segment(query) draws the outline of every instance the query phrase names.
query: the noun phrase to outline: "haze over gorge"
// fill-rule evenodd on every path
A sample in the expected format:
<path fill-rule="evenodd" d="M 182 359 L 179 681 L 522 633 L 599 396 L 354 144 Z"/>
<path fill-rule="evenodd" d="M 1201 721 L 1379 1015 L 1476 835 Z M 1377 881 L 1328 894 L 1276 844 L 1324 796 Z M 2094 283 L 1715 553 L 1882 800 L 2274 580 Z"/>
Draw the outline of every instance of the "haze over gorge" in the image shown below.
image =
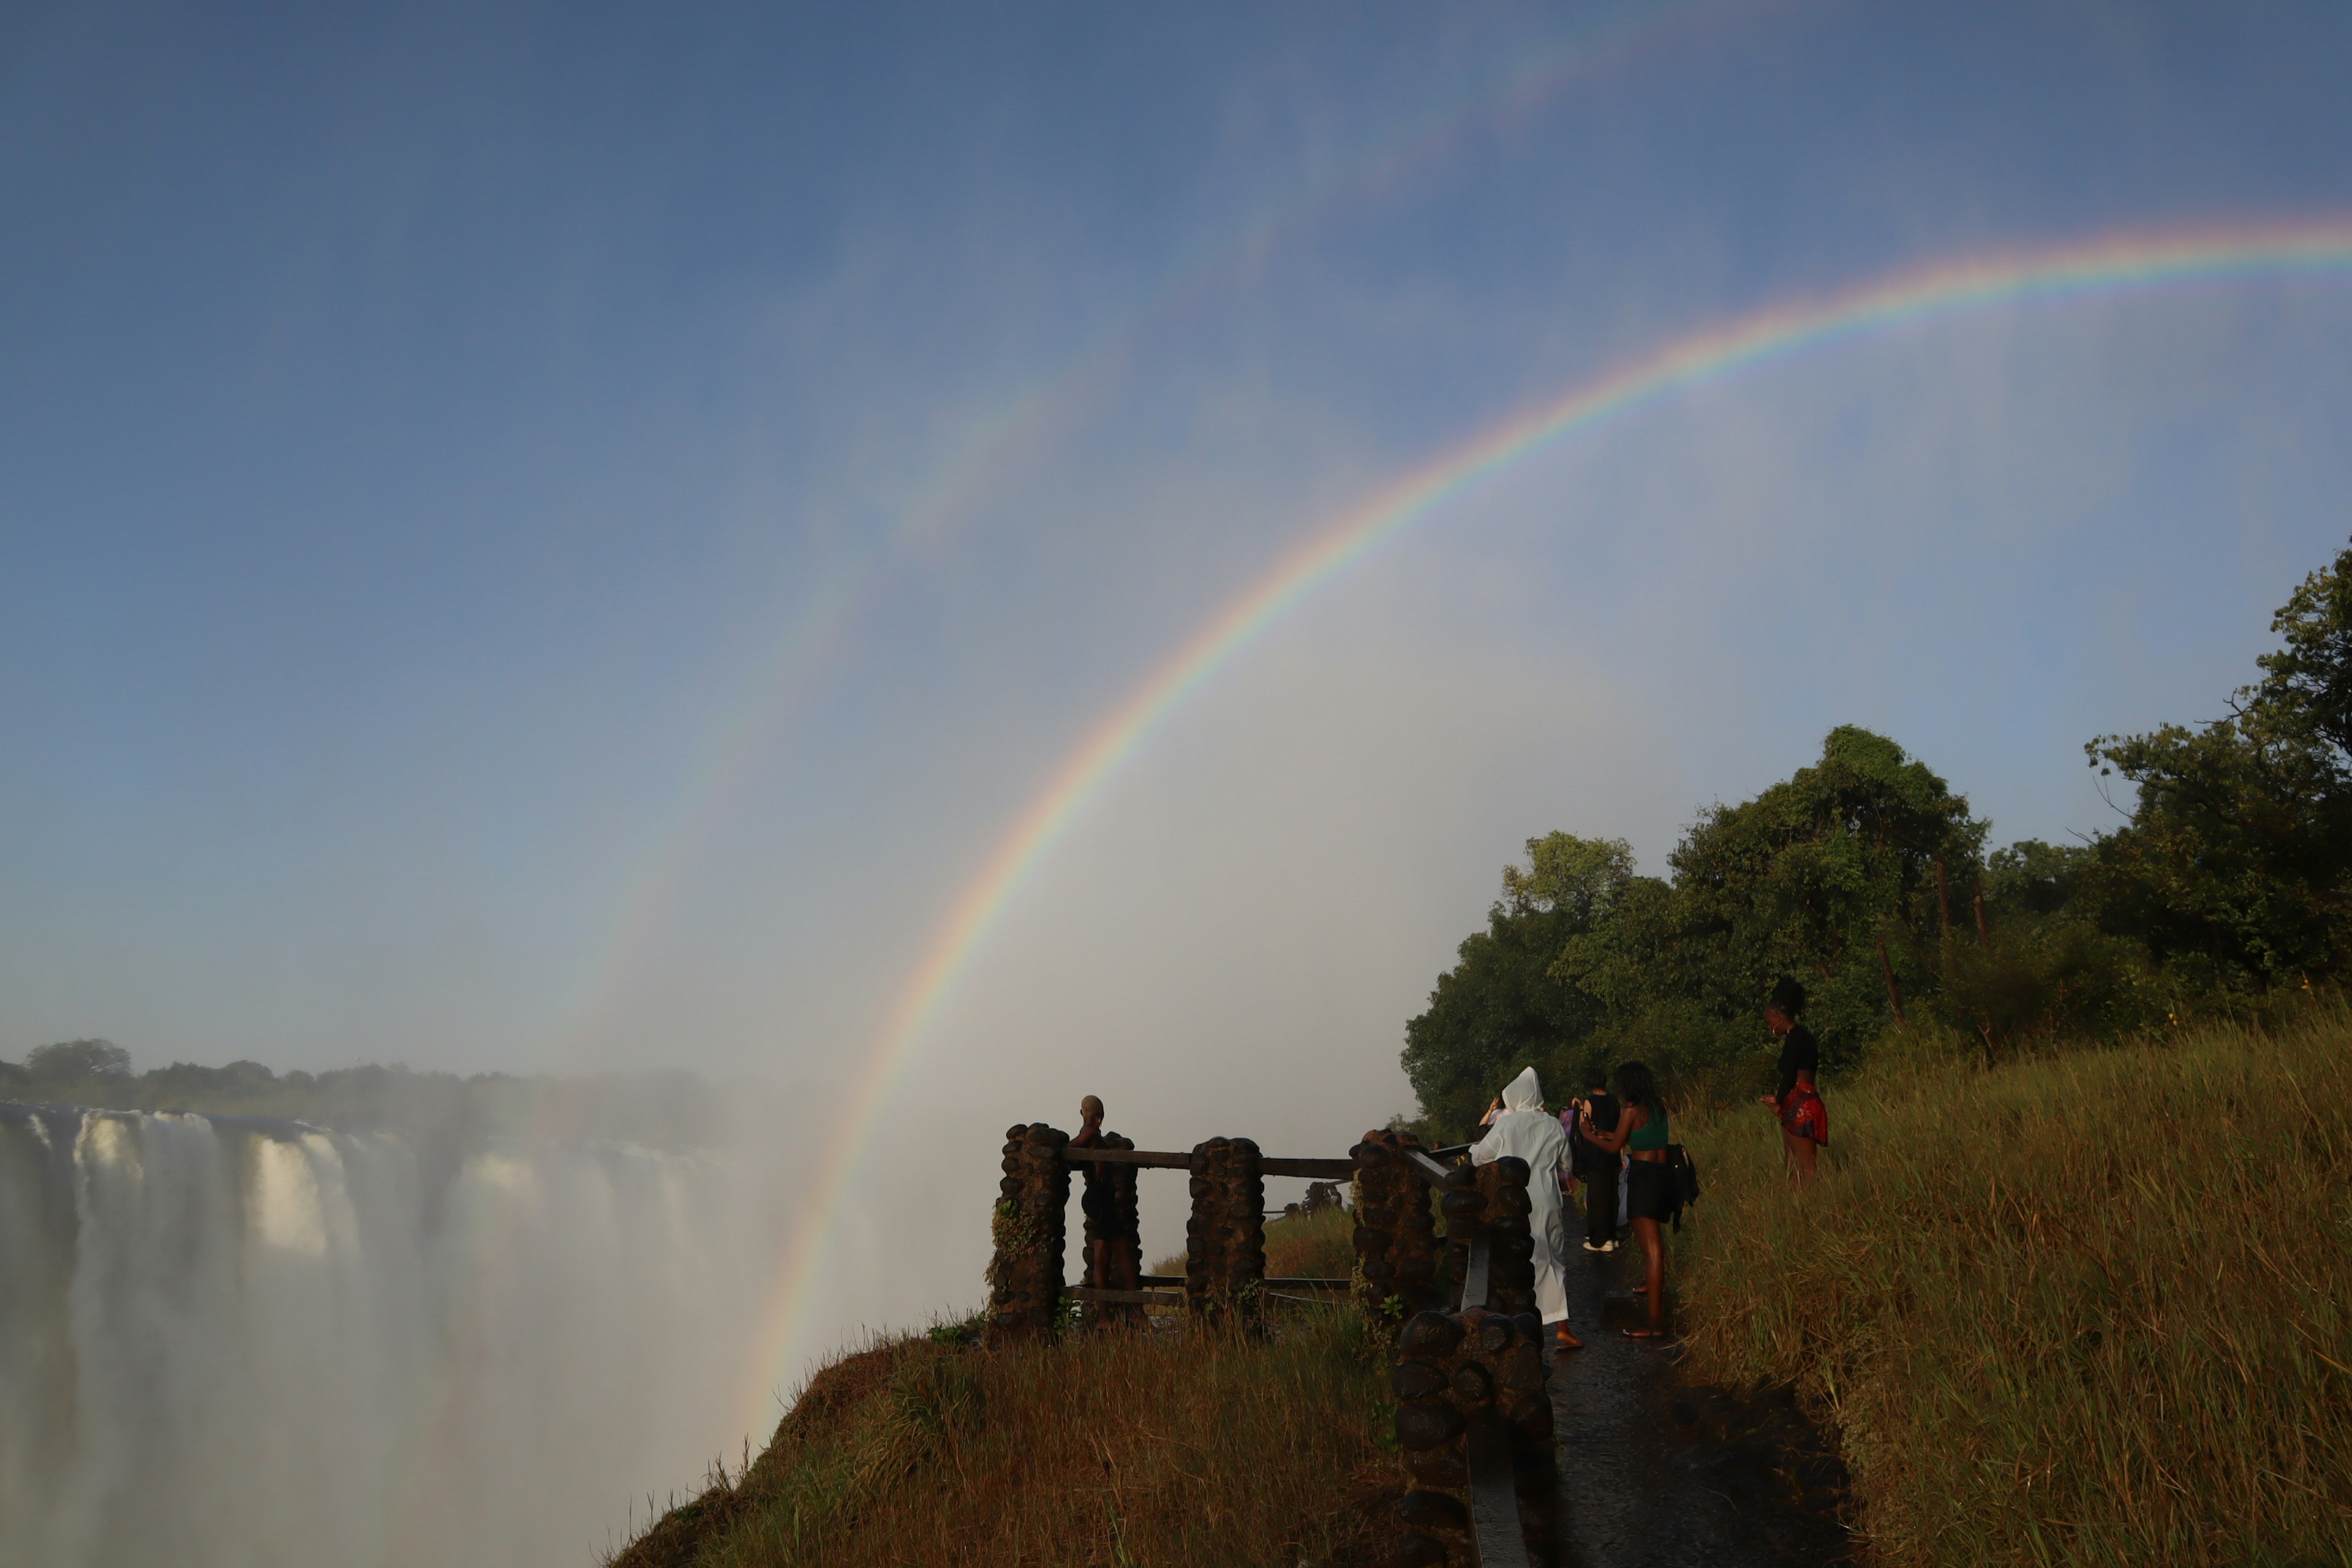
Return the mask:
<path fill-rule="evenodd" d="M 291 1568 L 303 1564 L 557 1565 L 592 1563 L 646 1506 L 704 1475 L 721 1433 L 742 1422 L 759 1300 L 787 1226 L 774 1201 L 789 1172 L 733 1152 L 711 1090 L 675 1077 L 583 1085 L 390 1074 L 381 1074 L 369 1131 L 335 1131 L 283 1117 L 23 1103 L 42 1086 L 1 1083 L 0 1279 L 0 1563 L 58 1568 Z M 81 1082 L 75 1098 L 135 1100 L 152 1075 Z M 580 1135 L 592 1123 L 689 1147 Z M 286 1090 L 244 1063 L 247 1094 Z M 660 1114 L 628 1116 L 631 1095 Z"/>

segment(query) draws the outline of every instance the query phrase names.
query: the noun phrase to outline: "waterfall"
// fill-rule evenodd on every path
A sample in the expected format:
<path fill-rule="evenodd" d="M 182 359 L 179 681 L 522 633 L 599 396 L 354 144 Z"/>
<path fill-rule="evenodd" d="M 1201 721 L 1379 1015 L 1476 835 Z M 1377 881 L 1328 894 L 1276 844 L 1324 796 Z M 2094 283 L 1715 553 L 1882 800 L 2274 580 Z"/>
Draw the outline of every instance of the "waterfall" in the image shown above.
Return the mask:
<path fill-rule="evenodd" d="M 621 1535 L 625 1506 L 697 1482 L 741 1414 L 756 1290 L 774 1254 L 746 1181 L 721 1158 L 613 1145 L 501 1147 L 425 1159 L 403 1139 L 246 1118 L 0 1106 L 0 1563 L 60 1568 L 252 1568 L 589 1564 Z"/>

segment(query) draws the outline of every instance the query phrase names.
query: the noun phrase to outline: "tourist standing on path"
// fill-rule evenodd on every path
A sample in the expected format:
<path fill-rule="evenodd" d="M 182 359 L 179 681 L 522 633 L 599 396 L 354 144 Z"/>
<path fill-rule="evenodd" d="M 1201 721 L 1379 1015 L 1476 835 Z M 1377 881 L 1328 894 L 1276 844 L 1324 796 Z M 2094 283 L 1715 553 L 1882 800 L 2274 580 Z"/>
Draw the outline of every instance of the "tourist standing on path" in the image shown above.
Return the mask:
<path fill-rule="evenodd" d="M 1618 1218 L 1621 1157 L 1603 1154 L 1580 1136 L 1571 1144 L 1571 1160 L 1585 1185 L 1586 1234 L 1583 1249 L 1594 1252 L 1616 1251 L 1620 1244 Z M 1622 1110 L 1616 1098 L 1608 1092 L 1606 1070 L 1596 1065 L 1587 1073 L 1585 1096 L 1580 1100 L 1580 1133 L 1586 1125 L 1603 1134 L 1615 1131 Z"/>
<path fill-rule="evenodd" d="M 1785 1158 L 1799 1186 L 1806 1185 L 1816 1173 L 1818 1149 L 1828 1141 L 1827 1110 L 1814 1085 L 1819 1067 L 1819 1048 L 1813 1034 L 1797 1019 L 1806 1005 L 1804 986 L 1785 975 L 1772 988 L 1763 1012 L 1768 1029 L 1781 1039 L 1777 1094 L 1760 1100 L 1774 1110 L 1782 1129 Z"/>
<path fill-rule="evenodd" d="M 1606 1154 L 1629 1153 L 1631 1161 L 1622 1173 L 1627 1187 L 1627 1211 L 1630 1226 L 1646 1253 L 1647 1327 L 1624 1331 L 1629 1337 L 1645 1340 L 1665 1339 L 1663 1308 L 1664 1247 L 1662 1226 L 1679 1207 L 1674 1171 L 1667 1165 L 1668 1121 L 1651 1071 L 1640 1061 L 1628 1061 L 1616 1069 L 1616 1089 L 1623 1107 L 1614 1131 L 1601 1136 L 1588 1129 L 1584 1139 Z"/>
<path fill-rule="evenodd" d="M 1139 1286 L 1139 1242 L 1119 1200 L 1118 1177 L 1112 1165 L 1091 1161 L 1083 1166 L 1082 1210 L 1093 1236 L 1087 1274 L 1097 1289 L 1135 1291 Z M 1099 1098 L 1088 1094 L 1081 1101 L 1082 1128 L 1066 1147 L 1076 1152 L 1101 1146 L 1105 1107 Z"/>
<path fill-rule="evenodd" d="M 1582 1347 L 1570 1329 L 1562 1258 L 1566 1238 L 1559 1176 L 1567 1160 L 1568 1145 L 1558 1121 L 1543 1108 L 1537 1073 L 1528 1067 L 1502 1092 L 1503 1106 L 1471 1152 L 1474 1165 L 1512 1155 L 1527 1163 L 1529 1173 L 1527 1190 L 1532 1205 L 1528 1217 L 1538 1310 L 1544 1322 L 1554 1326 L 1554 1344 L 1564 1350 Z"/>

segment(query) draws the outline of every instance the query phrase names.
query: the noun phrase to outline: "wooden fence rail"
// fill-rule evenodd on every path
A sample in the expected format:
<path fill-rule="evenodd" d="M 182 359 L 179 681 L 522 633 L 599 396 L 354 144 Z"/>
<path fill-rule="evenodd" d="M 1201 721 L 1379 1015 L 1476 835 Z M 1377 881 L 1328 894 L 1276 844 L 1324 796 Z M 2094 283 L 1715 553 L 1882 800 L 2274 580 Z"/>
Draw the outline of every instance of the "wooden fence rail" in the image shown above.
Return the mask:
<path fill-rule="evenodd" d="M 1554 1559 L 1551 1411 L 1542 1361 L 1542 1326 L 1534 1314 L 1528 1166 L 1508 1157 L 1476 1167 L 1459 1160 L 1465 1150 L 1426 1151 L 1412 1136 L 1376 1129 L 1342 1159 L 1265 1156 L 1249 1139 L 1211 1139 L 1187 1152 L 1143 1151 L 1112 1132 L 1092 1146 L 1072 1149 L 1066 1134 L 1040 1123 L 1007 1130 L 991 1270 L 991 1340 L 1055 1337 L 1067 1301 L 1107 1322 L 1150 1307 L 1181 1308 L 1189 1323 L 1258 1329 L 1266 1299 L 1302 1302 L 1352 1290 L 1364 1309 L 1400 1325 L 1391 1383 L 1399 1400 L 1397 1436 L 1412 1486 L 1398 1508 L 1403 1530 L 1391 1542 L 1388 1561 L 1413 1568 L 1549 1568 Z M 1356 1271 L 1351 1279 L 1268 1277 L 1265 1270 L 1263 1182 L 1267 1175 L 1352 1183 Z M 1183 1276 L 1143 1275 L 1136 1249 L 1136 1171 L 1147 1168 L 1187 1170 L 1192 1205 Z M 1074 1174 L 1087 1189 L 1085 1279 L 1074 1287 L 1063 1279 L 1066 1205 Z M 1442 1243 L 1431 1210 L 1444 1215 Z"/>

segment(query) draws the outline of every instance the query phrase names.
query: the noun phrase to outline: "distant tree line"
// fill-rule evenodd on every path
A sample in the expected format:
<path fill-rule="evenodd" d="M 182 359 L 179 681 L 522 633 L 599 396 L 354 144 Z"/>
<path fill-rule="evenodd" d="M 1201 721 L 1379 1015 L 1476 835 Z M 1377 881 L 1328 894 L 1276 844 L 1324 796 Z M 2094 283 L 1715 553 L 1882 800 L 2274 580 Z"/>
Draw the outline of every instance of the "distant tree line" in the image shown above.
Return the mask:
<path fill-rule="evenodd" d="M 1670 856 L 1666 878 L 1637 876 L 1627 843 L 1558 833 L 1527 842 L 1528 863 L 1506 869 L 1499 899 L 1408 1026 L 1402 1059 L 1430 1131 L 1450 1140 L 1474 1122 L 1497 1087 L 1528 1064 L 1557 1087 L 1593 1063 L 1643 1056 L 1686 1093 L 1746 1094 L 1768 1076 L 1774 1048 L 1757 1020 L 1764 993 L 1783 973 L 1804 982 L 1827 1067 L 1891 1051 L 1969 1056 L 1987 1062 L 2056 1043 L 2157 1030 L 2194 1014 L 2265 1012 L 2340 981 L 2352 959 L 2352 549 L 2303 582 L 2272 623 L 2282 642 L 2215 722 L 2096 738 L 2084 748 L 2093 767 L 2137 789 L 2126 820 L 2077 846 L 2025 840 L 1987 852 L 1988 826 L 1939 776 L 1888 738 L 1852 726 L 1829 732 L 1818 761 L 1750 800 L 1704 810 Z"/>
<path fill-rule="evenodd" d="M 251 1059 L 215 1068 L 179 1062 L 135 1074 L 128 1051 L 106 1039 L 84 1038 L 41 1046 L 29 1051 L 22 1063 L 0 1061 L 0 1099 L 118 1110 L 173 1110 L 287 1119 L 348 1132 L 398 1132 L 424 1149 L 452 1152 L 520 1137 L 623 1142 L 674 1151 L 708 1147 L 718 1140 L 722 1112 L 717 1089 L 693 1074 L 675 1070 L 575 1077 L 452 1074 L 373 1064 L 314 1073 L 296 1069 L 280 1074 Z"/>

